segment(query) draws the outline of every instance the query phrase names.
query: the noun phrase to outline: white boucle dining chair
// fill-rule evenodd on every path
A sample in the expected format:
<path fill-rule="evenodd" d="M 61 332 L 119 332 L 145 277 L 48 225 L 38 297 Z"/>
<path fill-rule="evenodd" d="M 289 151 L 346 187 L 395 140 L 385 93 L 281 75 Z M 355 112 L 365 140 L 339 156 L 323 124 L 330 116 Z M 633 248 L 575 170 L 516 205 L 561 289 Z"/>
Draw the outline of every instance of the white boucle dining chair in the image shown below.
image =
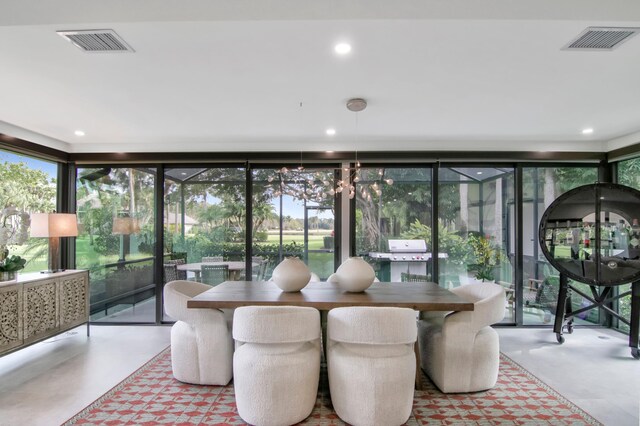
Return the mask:
<path fill-rule="evenodd" d="M 332 404 L 338 416 L 344 421 L 353 425 L 399 425 L 405 423 L 411 414 L 413 402 L 416 366 L 414 346 L 417 337 L 416 312 L 406 308 L 378 307 L 346 307 L 333 309 L 328 313 L 328 325 L 327 364 Z"/>
<path fill-rule="evenodd" d="M 320 315 L 317 309 L 306 307 L 282 306 L 248 306 L 235 309 L 233 335 L 236 345 L 233 361 L 235 398 L 239 416 L 247 423 L 261 426 L 294 424 L 303 420 L 311 414 L 317 398 L 320 369 Z"/>
<path fill-rule="evenodd" d="M 231 319 L 229 313 L 216 309 L 187 309 L 187 300 L 213 287 L 208 285 L 192 281 L 177 280 L 167 283 L 163 289 L 165 312 L 176 321 L 171 330 L 171 359 L 173 376 L 178 380 L 186 383 L 208 385 L 227 385 L 232 377 L 233 340 L 231 334 Z"/>
<path fill-rule="evenodd" d="M 418 336 L 422 368 L 441 391 L 445 393 L 474 392 L 489 389 L 496 385 L 499 367 L 499 340 L 497 332 L 489 326 L 504 319 L 505 293 L 503 286 L 492 283 L 476 283 L 455 288 L 451 291 L 466 300 L 474 303 L 474 311 L 463 311 L 439 314 L 427 313 L 423 315 L 418 323 Z"/>

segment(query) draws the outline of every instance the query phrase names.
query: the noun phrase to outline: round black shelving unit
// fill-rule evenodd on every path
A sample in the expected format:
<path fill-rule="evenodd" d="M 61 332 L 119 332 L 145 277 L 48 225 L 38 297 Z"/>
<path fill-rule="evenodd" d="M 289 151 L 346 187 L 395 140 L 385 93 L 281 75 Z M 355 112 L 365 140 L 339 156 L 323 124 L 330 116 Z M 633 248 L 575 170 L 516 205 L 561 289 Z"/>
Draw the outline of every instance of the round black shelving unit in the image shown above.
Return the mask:
<path fill-rule="evenodd" d="M 554 330 L 560 343 L 564 342 L 563 329 L 573 332 L 573 318 L 580 313 L 598 307 L 630 326 L 630 345 L 633 357 L 640 359 L 638 344 L 640 305 L 640 191 L 621 185 L 606 183 L 599 183 L 579 187 L 567 192 L 554 201 L 542 215 L 539 227 L 539 241 L 544 256 L 560 273 L 560 285 Z M 610 308 L 610 302 L 631 295 L 631 317 L 629 321 Z M 593 303 L 573 312 L 570 300 L 570 291 L 574 291 Z M 612 287 L 631 282 L 633 290 L 613 296 Z M 569 283 L 568 278 L 589 285 L 592 291 L 590 296 Z M 605 287 L 599 293 L 597 287 Z"/>

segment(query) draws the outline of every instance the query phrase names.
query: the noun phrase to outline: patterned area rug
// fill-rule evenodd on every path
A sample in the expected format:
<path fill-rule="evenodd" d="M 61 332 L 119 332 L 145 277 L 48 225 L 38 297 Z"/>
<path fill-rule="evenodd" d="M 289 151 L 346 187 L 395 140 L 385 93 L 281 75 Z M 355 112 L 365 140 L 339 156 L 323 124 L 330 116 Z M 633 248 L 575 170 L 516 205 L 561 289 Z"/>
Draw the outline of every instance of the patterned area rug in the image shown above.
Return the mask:
<path fill-rule="evenodd" d="M 166 349 L 122 382 L 64 424 L 67 425 L 152 425 L 159 424 L 182 425 L 236 425 L 245 424 L 236 412 L 233 384 L 225 386 L 198 386 L 181 383 L 172 377 L 170 351 Z M 412 415 L 406 425 L 601 425 L 596 420 L 543 383 L 506 356 L 502 355 L 499 378 L 496 387 L 489 391 L 467 394 L 442 394 L 425 376 L 424 381 L 425 390 L 415 392 Z M 316 404 L 312 414 L 301 424 L 312 425 L 344 425 L 332 409 L 326 374 L 323 374 Z"/>

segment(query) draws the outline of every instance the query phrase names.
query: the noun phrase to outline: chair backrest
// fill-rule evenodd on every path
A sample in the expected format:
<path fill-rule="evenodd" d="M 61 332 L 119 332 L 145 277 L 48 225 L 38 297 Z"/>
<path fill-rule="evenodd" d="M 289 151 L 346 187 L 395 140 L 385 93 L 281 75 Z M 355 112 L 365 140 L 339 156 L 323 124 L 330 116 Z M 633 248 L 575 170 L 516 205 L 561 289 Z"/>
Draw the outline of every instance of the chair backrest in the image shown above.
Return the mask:
<path fill-rule="evenodd" d="M 267 272 L 270 266 L 270 262 L 266 261 L 265 261 L 261 263 L 256 277 L 257 281 L 265 281 L 267 277 Z M 273 267 L 271 267 L 272 271 Z"/>
<path fill-rule="evenodd" d="M 395 345 L 413 344 L 417 338 L 416 312 L 408 308 L 382 307 L 344 307 L 332 309 L 328 315 L 328 339 L 337 342 L 373 345 Z"/>
<path fill-rule="evenodd" d="M 493 283 L 477 283 L 462 286 L 452 289 L 451 291 L 467 301 L 474 302 L 474 311 L 467 312 L 473 316 L 474 322 L 481 326 L 487 326 L 499 322 L 504 318 L 505 312 L 504 306 L 506 297 L 504 288 L 501 285 Z"/>
<path fill-rule="evenodd" d="M 212 265 L 202 264 L 201 267 L 201 281 L 206 284 L 212 285 L 216 285 L 229 280 L 229 272 L 228 265 Z"/>
<path fill-rule="evenodd" d="M 179 320 L 183 320 L 194 314 L 195 310 L 187 308 L 187 301 L 201 293 L 211 288 L 211 287 L 201 283 L 190 281 L 178 280 L 169 282 L 164 286 L 163 293 L 163 299 L 165 311 L 170 317 Z"/>
<path fill-rule="evenodd" d="M 318 309 L 307 307 L 285 306 L 247 306 L 235 309 L 233 323 L 233 337 L 237 342 L 265 344 L 276 344 L 299 343 L 320 340 L 320 315 Z"/>
<path fill-rule="evenodd" d="M 428 275 L 415 274 L 402 272 L 401 275 L 401 282 L 430 282 L 432 278 Z"/>
<path fill-rule="evenodd" d="M 163 282 L 166 283 L 180 279 L 178 277 L 178 275 L 177 264 L 173 263 L 164 263 L 163 266 L 164 273 Z"/>
<path fill-rule="evenodd" d="M 166 283 L 175 279 L 180 280 L 187 280 L 187 271 L 178 270 L 176 269 L 175 273 L 176 278 L 165 280 Z M 164 261 L 164 265 L 182 265 L 186 263 L 185 259 L 179 258 L 178 259 L 168 260 Z"/>
<path fill-rule="evenodd" d="M 206 257 L 202 257 L 202 261 L 200 261 L 204 263 L 207 262 L 220 262 L 224 261 L 223 258 L 223 256 L 204 256 Z"/>

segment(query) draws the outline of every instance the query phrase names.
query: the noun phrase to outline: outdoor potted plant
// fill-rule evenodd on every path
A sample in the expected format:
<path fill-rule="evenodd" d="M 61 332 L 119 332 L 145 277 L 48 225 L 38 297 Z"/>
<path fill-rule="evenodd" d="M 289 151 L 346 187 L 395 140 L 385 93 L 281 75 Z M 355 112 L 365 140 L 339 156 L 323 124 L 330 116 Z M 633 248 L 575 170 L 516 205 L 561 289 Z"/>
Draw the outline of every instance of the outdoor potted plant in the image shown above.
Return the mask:
<path fill-rule="evenodd" d="M 495 271 L 500 265 L 504 257 L 502 250 L 493 243 L 489 237 L 485 236 L 472 235 L 467 239 L 473 251 L 473 254 L 475 258 L 475 263 L 471 264 L 470 268 L 475 274 L 475 278 L 480 281 L 495 281 Z"/>

